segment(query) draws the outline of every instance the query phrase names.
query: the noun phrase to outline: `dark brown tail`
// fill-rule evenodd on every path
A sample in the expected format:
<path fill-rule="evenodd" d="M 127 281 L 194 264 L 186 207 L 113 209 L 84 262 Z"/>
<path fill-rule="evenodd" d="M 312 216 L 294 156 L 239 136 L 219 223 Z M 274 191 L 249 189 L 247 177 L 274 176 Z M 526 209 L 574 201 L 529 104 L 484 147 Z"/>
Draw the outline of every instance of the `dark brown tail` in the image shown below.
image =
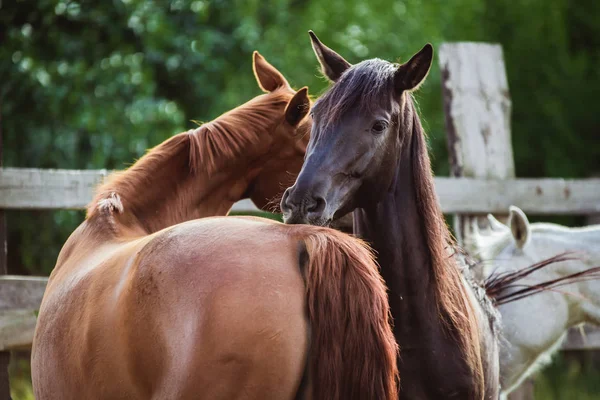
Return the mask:
<path fill-rule="evenodd" d="M 307 268 L 305 272 L 308 310 L 311 327 L 311 345 L 308 366 L 313 388 L 313 400 L 359 400 L 369 399 L 396 400 L 398 380 L 397 359 L 397 345 L 392 332 L 386 287 L 380 275 L 372 254 L 364 243 L 357 239 L 332 229 L 312 227 L 303 237 L 308 257 Z"/>
<path fill-rule="evenodd" d="M 593 279 L 600 279 L 600 267 L 596 267 L 558 278 L 549 280 L 533 285 L 529 285 L 519 284 L 518 281 L 536 271 L 555 263 L 565 261 L 578 259 L 573 253 L 563 253 L 555 256 L 532 265 L 513 272 L 497 273 L 493 273 L 485 280 L 484 285 L 486 292 L 495 303 L 497 305 L 504 304 L 534 295 L 541 292 L 552 290 L 558 287 L 572 283 Z M 518 289 L 508 292 L 505 290 L 510 288 Z"/>

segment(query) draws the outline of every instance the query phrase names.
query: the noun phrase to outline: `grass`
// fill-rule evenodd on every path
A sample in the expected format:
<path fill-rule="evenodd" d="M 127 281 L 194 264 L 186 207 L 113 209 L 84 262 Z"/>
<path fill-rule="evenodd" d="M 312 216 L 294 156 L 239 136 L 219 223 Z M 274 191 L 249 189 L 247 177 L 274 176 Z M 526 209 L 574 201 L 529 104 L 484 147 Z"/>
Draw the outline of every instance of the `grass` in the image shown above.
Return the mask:
<path fill-rule="evenodd" d="M 11 396 L 13 400 L 35 400 L 31 384 L 30 355 L 29 352 L 13 352 L 11 355 L 11 360 L 9 369 Z"/>
<path fill-rule="evenodd" d="M 280 214 L 271 213 L 267 212 L 255 211 L 257 212 L 232 212 L 228 215 L 237 216 L 254 216 L 261 217 L 274 220 L 281 222 L 282 222 L 282 215 Z"/>
<path fill-rule="evenodd" d="M 555 358 L 551 364 L 536 376 L 534 386 L 536 399 L 545 400 L 600 400 L 600 352 L 596 351 L 587 351 L 582 353 L 574 351 L 559 353 Z"/>

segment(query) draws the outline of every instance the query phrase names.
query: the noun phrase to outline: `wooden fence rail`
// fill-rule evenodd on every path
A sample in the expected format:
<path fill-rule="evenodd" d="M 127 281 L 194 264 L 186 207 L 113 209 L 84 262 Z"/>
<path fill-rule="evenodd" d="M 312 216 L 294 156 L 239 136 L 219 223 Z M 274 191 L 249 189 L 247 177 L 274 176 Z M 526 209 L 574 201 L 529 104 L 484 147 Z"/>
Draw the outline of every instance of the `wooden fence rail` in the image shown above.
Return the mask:
<path fill-rule="evenodd" d="M 592 213 L 600 213 L 600 178 L 576 180 L 543 178 L 539 179 L 498 179 L 437 177 L 435 181 L 437 193 L 444 213 L 468 213 L 472 214 L 491 213 L 506 213 L 510 205 L 517 205 L 530 214 L 571 214 L 584 215 Z M 106 177 L 109 171 L 105 170 L 58 170 L 15 168 L 2 168 L 0 172 L 0 209 L 82 209 L 91 201 L 94 187 Z M 234 205 L 233 211 L 259 211 L 250 200 L 244 200 Z"/>

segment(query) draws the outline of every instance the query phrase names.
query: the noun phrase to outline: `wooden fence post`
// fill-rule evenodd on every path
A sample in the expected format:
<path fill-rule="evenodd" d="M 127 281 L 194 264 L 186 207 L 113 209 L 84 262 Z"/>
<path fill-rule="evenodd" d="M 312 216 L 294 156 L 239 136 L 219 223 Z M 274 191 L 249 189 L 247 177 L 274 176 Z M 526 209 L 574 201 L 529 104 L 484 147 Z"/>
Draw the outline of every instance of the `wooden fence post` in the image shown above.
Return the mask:
<path fill-rule="evenodd" d="M 515 178 L 515 171 L 510 131 L 511 103 L 502 49 L 500 45 L 477 43 L 450 43 L 441 45 L 439 52 L 439 60 L 442 78 L 442 88 L 451 174 L 455 177 L 469 177 L 494 180 Z M 464 242 L 470 233 L 470 225 L 476 215 L 455 215 L 454 220 L 455 234 L 459 242 Z M 528 380 L 508 397 L 512 400 L 534 400 L 533 381 Z"/>
<path fill-rule="evenodd" d="M 442 78 L 442 86 L 451 174 L 455 177 L 469 177 L 496 180 L 514 178 L 515 174 L 510 128 L 511 104 L 501 45 L 473 43 L 448 43 L 440 45 L 439 60 Z M 455 234 L 460 243 L 466 238 L 473 215 L 456 215 L 454 221 Z"/>
<path fill-rule="evenodd" d="M 600 224 L 600 213 L 595 213 L 587 215 L 586 220 L 586 225 L 593 225 Z M 593 178 L 600 178 L 600 172 L 597 172 L 593 174 L 590 176 Z"/>
<path fill-rule="evenodd" d="M 10 351 L 0 351 L 0 400 L 10 400 L 10 393 L 8 369 L 10 358 Z M 7 261 L 6 224 L 4 211 L 0 208 L 0 275 L 7 275 Z M 0 98 L 0 167 L 2 167 L 3 151 L 2 128 L 2 102 Z"/>

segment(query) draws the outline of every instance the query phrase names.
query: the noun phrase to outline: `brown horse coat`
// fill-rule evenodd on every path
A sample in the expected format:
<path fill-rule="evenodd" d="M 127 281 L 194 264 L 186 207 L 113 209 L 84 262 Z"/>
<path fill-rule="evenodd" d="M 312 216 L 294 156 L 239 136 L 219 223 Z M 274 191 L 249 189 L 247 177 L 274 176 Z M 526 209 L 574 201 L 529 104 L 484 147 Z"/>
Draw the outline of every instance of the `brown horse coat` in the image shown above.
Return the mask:
<path fill-rule="evenodd" d="M 223 217 L 196 219 L 227 212 L 234 201 L 250 196 L 259 206 L 267 206 L 280 189 L 282 178 L 293 179 L 301 167 L 310 122 L 305 118 L 309 105 L 306 89 L 294 93 L 280 73 L 255 53 L 255 73 L 260 85 L 267 93 L 197 129 L 174 136 L 151 151 L 125 172 L 116 174 L 99 188 L 86 218 L 63 247 L 50 278 L 40 309 L 32 350 L 32 378 L 36 399 L 304 399 L 396 399 L 396 347 L 388 320 L 387 292 L 367 247 L 358 240 L 326 228 L 290 227 L 264 219 Z"/>
<path fill-rule="evenodd" d="M 295 399 L 308 362 L 311 383 L 305 388 L 308 399 L 315 389 L 314 398 L 395 398 L 395 344 L 388 322 L 388 309 L 385 288 L 369 252 L 358 240 L 326 228 L 292 227 L 267 220 L 248 217 L 216 217 L 186 222 L 137 239 L 123 242 L 107 242 L 101 233 L 85 223 L 76 231 L 77 237 L 66 244 L 66 252 L 80 249 L 78 242 L 86 242 L 87 251 L 78 256 L 71 256 L 55 270 L 41 308 L 32 361 L 36 399 Z"/>

